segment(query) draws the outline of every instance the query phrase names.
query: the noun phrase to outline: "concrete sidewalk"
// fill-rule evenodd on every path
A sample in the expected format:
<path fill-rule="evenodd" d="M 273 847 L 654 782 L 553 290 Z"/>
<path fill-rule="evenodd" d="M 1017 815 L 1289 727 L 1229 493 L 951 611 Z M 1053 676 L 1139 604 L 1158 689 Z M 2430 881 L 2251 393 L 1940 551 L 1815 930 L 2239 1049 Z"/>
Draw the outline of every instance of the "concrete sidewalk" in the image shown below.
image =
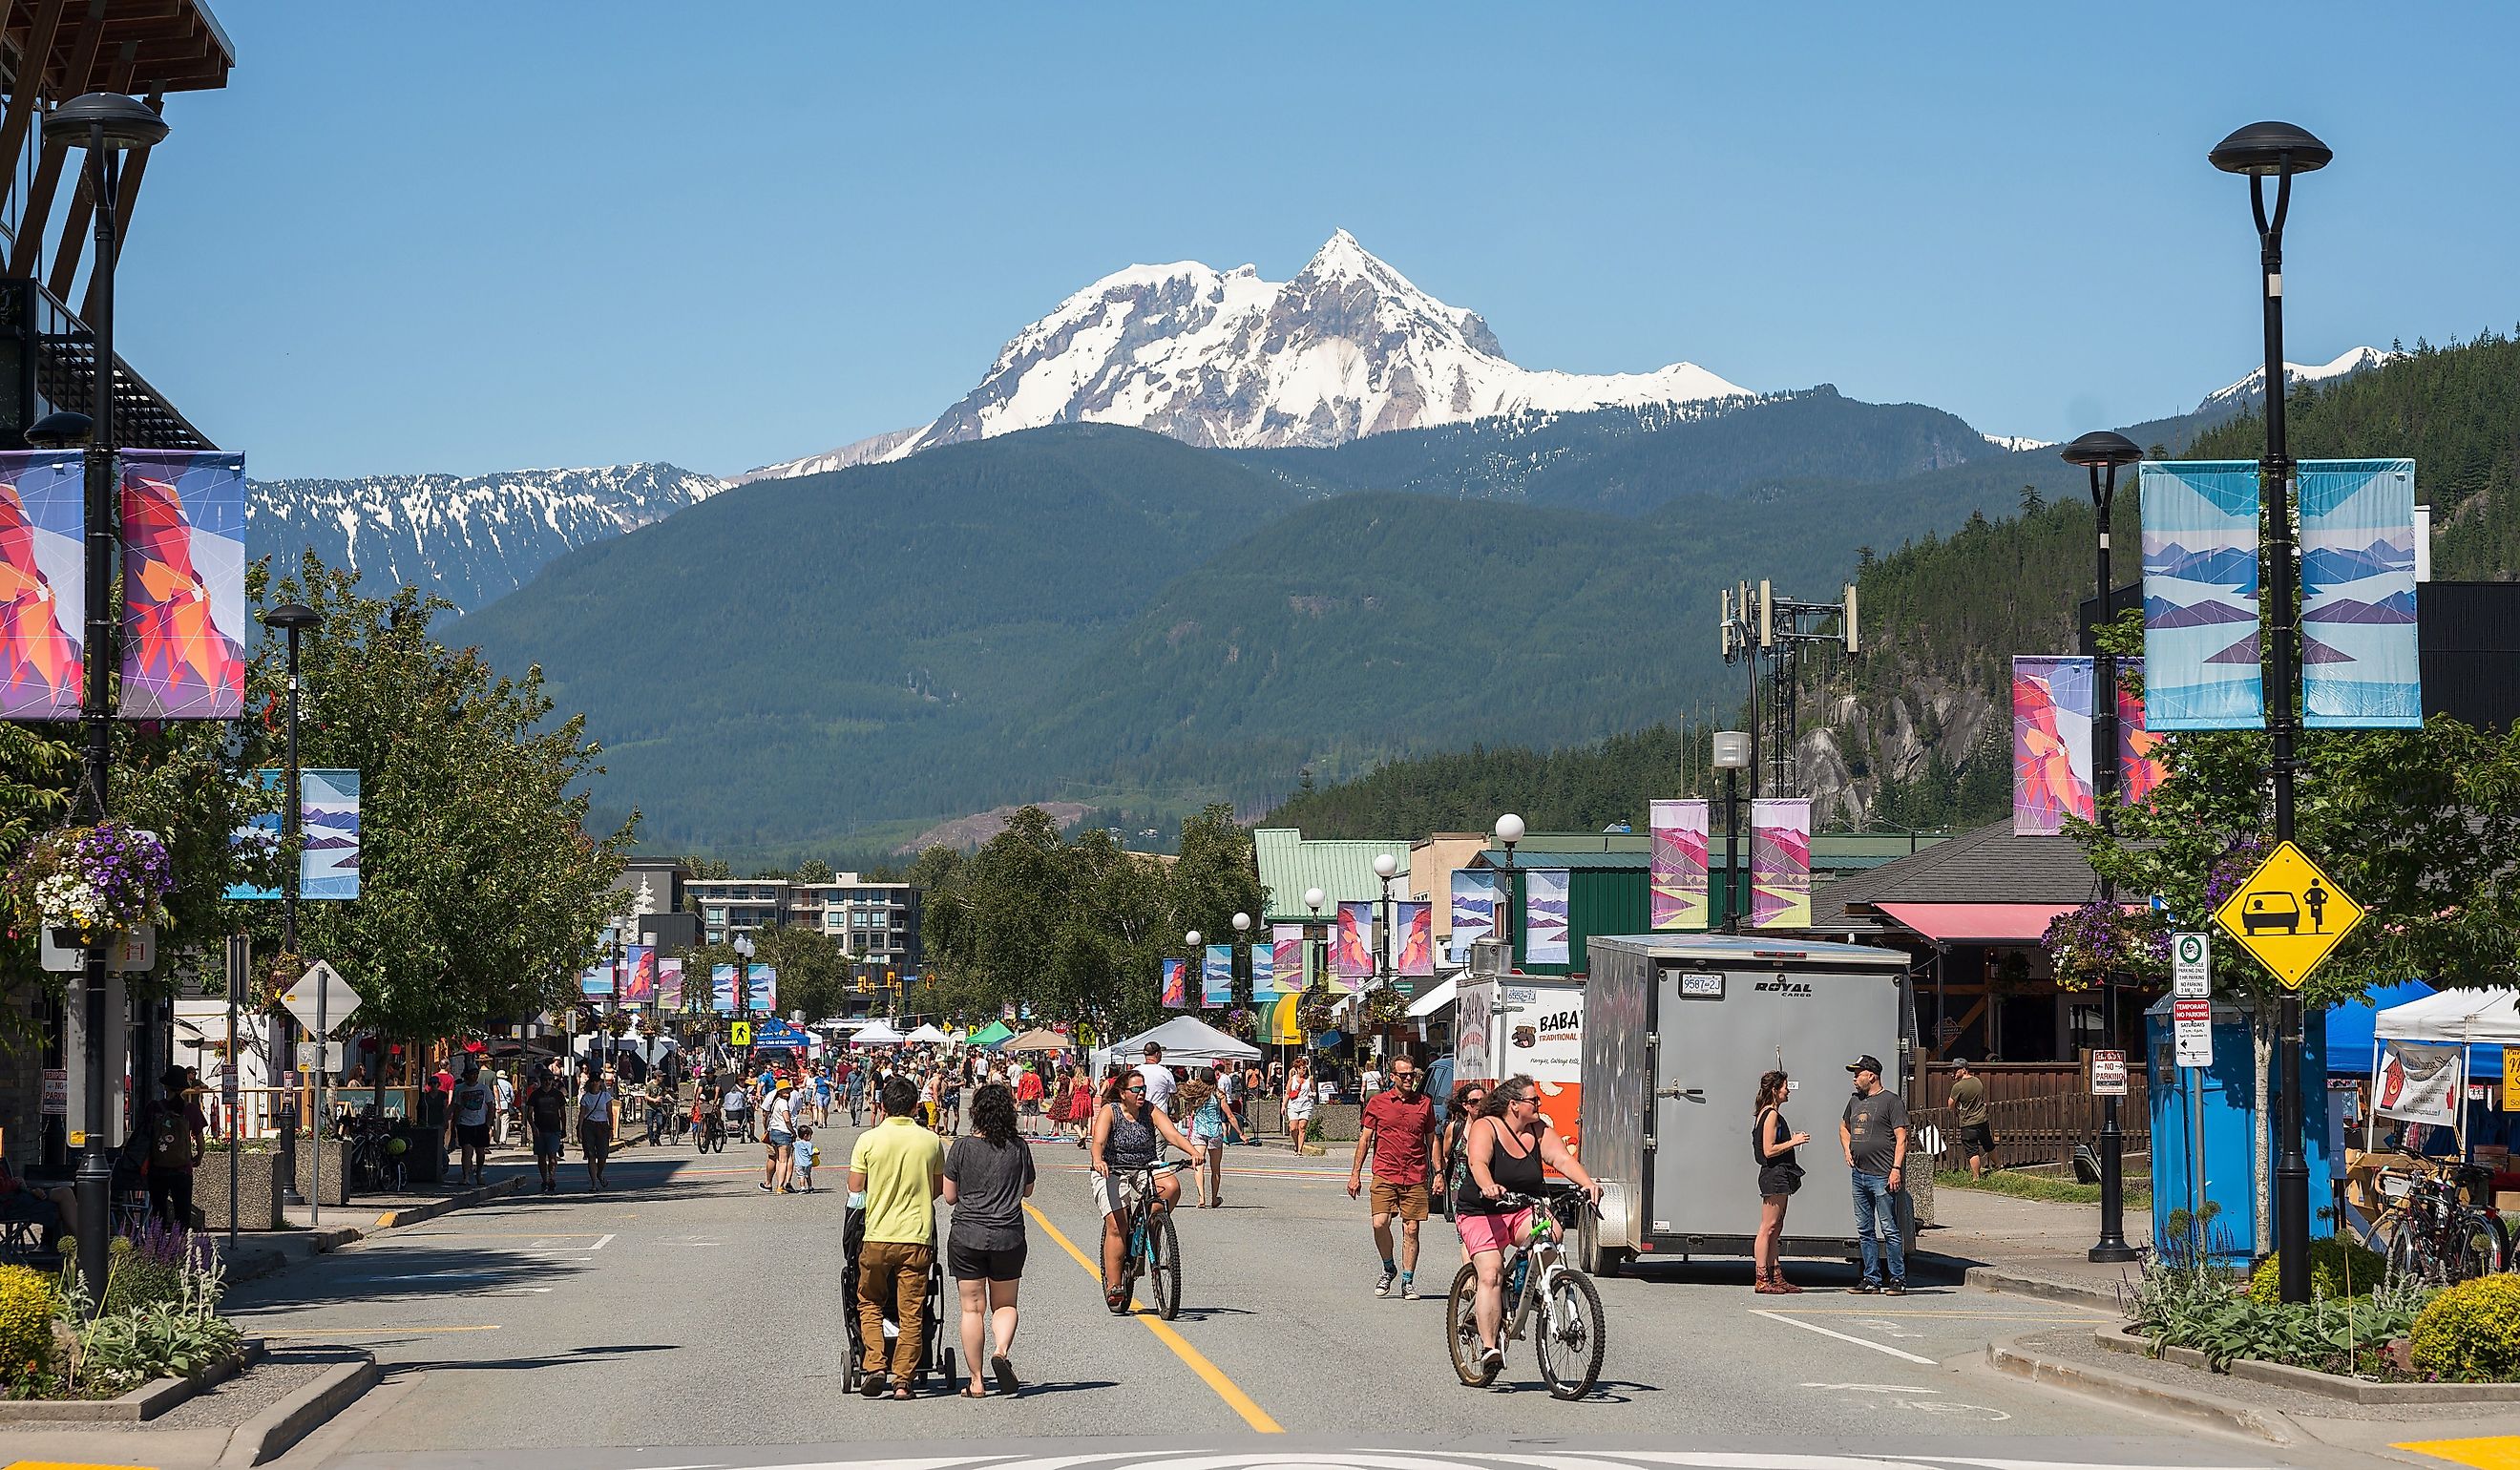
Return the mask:
<path fill-rule="evenodd" d="M 1919 1233 L 1916 1254 L 1961 1272 L 1971 1285 L 2113 1309 L 2119 1305 L 2120 1288 L 2133 1282 L 2140 1272 L 2139 1264 L 2094 1264 L 2087 1256 L 2099 1234 L 2099 1207 L 2028 1200 L 1979 1189 L 1940 1187 L 1934 1197 L 1937 1227 Z M 2129 1242 L 2140 1248 L 2148 1245 L 2149 1212 L 2129 1212 L 2125 1224 Z"/>

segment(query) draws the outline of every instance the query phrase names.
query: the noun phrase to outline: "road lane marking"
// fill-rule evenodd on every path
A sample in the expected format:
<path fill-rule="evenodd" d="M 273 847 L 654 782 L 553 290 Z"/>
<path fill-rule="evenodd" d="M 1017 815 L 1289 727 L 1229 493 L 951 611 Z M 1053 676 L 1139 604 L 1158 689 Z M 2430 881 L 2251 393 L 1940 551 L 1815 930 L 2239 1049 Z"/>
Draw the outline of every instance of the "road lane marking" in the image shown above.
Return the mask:
<path fill-rule="evenodd" d="M 2520 1436 L 2489 1437 L 2402 1443 L 2391 1448 L 2448 1460 L 2483 1470 L 2520 1470 Z"/>
<path fill-rule="evenodd" d="M 1283 1428 L 1211 1361 L 1160 1317 L 1146 1312 L 1132 1298 L 1132 1315 L 1157 1337 L 1257 1433 L 1283 1433 Z M 1081 1252 L 1036 1206 L 1026 1202 L 1024 1210 L 1062 1250 L 1101 1286 L 1102 1275 L 1101 1267 Z"/>
<path fill-rule="evenodd" d="M 607 1245 L 616 1238 L 616 1233 L 608 1232 L 598 1237 L 593 1244 L 584 1248 L 591 1252 L 603 1250 Z"/>
<path fill-rule="evenodd" d="M 269 1338 L 328 1338 L 343 1336 L 394 1336 L 424 1334 L 484 1332 L 504 1329 L 500 1324 L 427 1326 L 371 1328 L 257 1329 L 257 1336 Z"/>
<path fill-rule="evenodd" d="M 1935 1359 L 1813 1323 L 1799 1320 L 1772 1311 L 1752 1309 L 1750 1314 L 1777 1321 L 1920 1364 L 1939 1366 Z"/>

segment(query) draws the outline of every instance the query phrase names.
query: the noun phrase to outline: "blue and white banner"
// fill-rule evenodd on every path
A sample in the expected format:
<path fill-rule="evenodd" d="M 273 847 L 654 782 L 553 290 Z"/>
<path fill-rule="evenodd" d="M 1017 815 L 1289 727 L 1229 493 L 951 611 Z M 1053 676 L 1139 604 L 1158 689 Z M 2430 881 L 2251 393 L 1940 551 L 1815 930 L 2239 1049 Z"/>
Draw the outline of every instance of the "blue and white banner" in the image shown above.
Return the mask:
<path fill-rule="evenodd" d="M 1233 948 L 1230 944 L 1206 945 L 1203 950 L 1201 973 L 1201 1002 L 1203 1009 L 1230 1005 L 1233 1001 L 1234 979 Z"/>
<path fill-rule="evenodd" d="M 2417 625 L 2414 462 L 2409 459 L 2305 461 L 2298 466 L 2303 604 L 2302 655 L 2305 724 L 2312 728 L 2418 728 L 2422 722 Z"/>
<path fill-rule="evenodd" d="M 1565 964 L 1570 962 L 1569 926 L 1570 870 L 1562 869 L 1536 869 L 1527 870 L 1524 879 L 1525 913 L 1523 958 L 1534 964 Z"/>
<path fill-rule="evenodd" d="M 2140 468 L 2147 722 L 2152 733 L 2264 728 L 2264 695 L 2260 657 L 2259 472 L 2255 461 L 2143 463 Z"/>

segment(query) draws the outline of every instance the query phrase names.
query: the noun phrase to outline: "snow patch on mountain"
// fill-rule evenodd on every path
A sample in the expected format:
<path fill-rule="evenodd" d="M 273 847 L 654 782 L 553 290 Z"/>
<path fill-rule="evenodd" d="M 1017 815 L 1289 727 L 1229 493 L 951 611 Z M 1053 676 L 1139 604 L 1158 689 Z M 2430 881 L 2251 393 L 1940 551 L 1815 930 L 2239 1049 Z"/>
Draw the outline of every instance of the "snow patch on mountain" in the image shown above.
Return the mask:
<path fill-rule="evenodd" d="M 862 464 L 879 462 L 922 431 L 922 426 L 913 426 L 868 437 L 830 451 L 755 468 L 734 477 L 726 483 L 731 487 L 767 479 L 790 478 L 823 473 Z"/>
<path fill-rule="evenodd" d="M 2010 452 L 2019 452 L 2052 447 L 2057 441 L 2049 441 L 2027 436 L 2002 435 L 1982 432 L 1981 436 L 1990 444 Z"/>
<path fill-rule="evenodd" d="M 2402 354 L 2366 345 L 2353 348 L 2324 364 L 2309 365 L 2286 362 L 2284 366 L 2288 382 L 2295 385 L 2343 378 L 2380 367 Z M 2199 406 L 2199 412 L 2262 399 L 2266 376 L 2263 365 L 2230 384 L 2207 396 Z"/>

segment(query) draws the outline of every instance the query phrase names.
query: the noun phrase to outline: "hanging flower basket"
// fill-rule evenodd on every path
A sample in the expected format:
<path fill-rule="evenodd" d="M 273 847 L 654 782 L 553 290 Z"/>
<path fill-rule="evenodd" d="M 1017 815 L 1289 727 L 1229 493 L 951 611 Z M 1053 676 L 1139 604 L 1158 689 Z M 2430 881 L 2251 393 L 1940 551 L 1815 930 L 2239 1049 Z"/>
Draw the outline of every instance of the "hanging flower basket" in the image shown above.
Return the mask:
<path fill-rule="evenodd" d="M 13 935 L 36 928 L 51 930 L 57 944 L 79 948 L 145 925 L 170 922 L 163 899 L 175 886 L 172 863 L 163 840 L 155 833 L 111 819 L 94 826 L 59 828 L 35 839 L 7 877 Z"/>
<path fill-rule="evenodd" d="M 2092 988 L 2113 973 L 2135 979 L 2154 977 L 2168 967 L 2169 935 L 2158 914 L 2147 908 L 2131 910 L 2121 904 L 2093 901 L 2055 916 L 2043 939 L 2060 988 L 2077 991 Z"/>

